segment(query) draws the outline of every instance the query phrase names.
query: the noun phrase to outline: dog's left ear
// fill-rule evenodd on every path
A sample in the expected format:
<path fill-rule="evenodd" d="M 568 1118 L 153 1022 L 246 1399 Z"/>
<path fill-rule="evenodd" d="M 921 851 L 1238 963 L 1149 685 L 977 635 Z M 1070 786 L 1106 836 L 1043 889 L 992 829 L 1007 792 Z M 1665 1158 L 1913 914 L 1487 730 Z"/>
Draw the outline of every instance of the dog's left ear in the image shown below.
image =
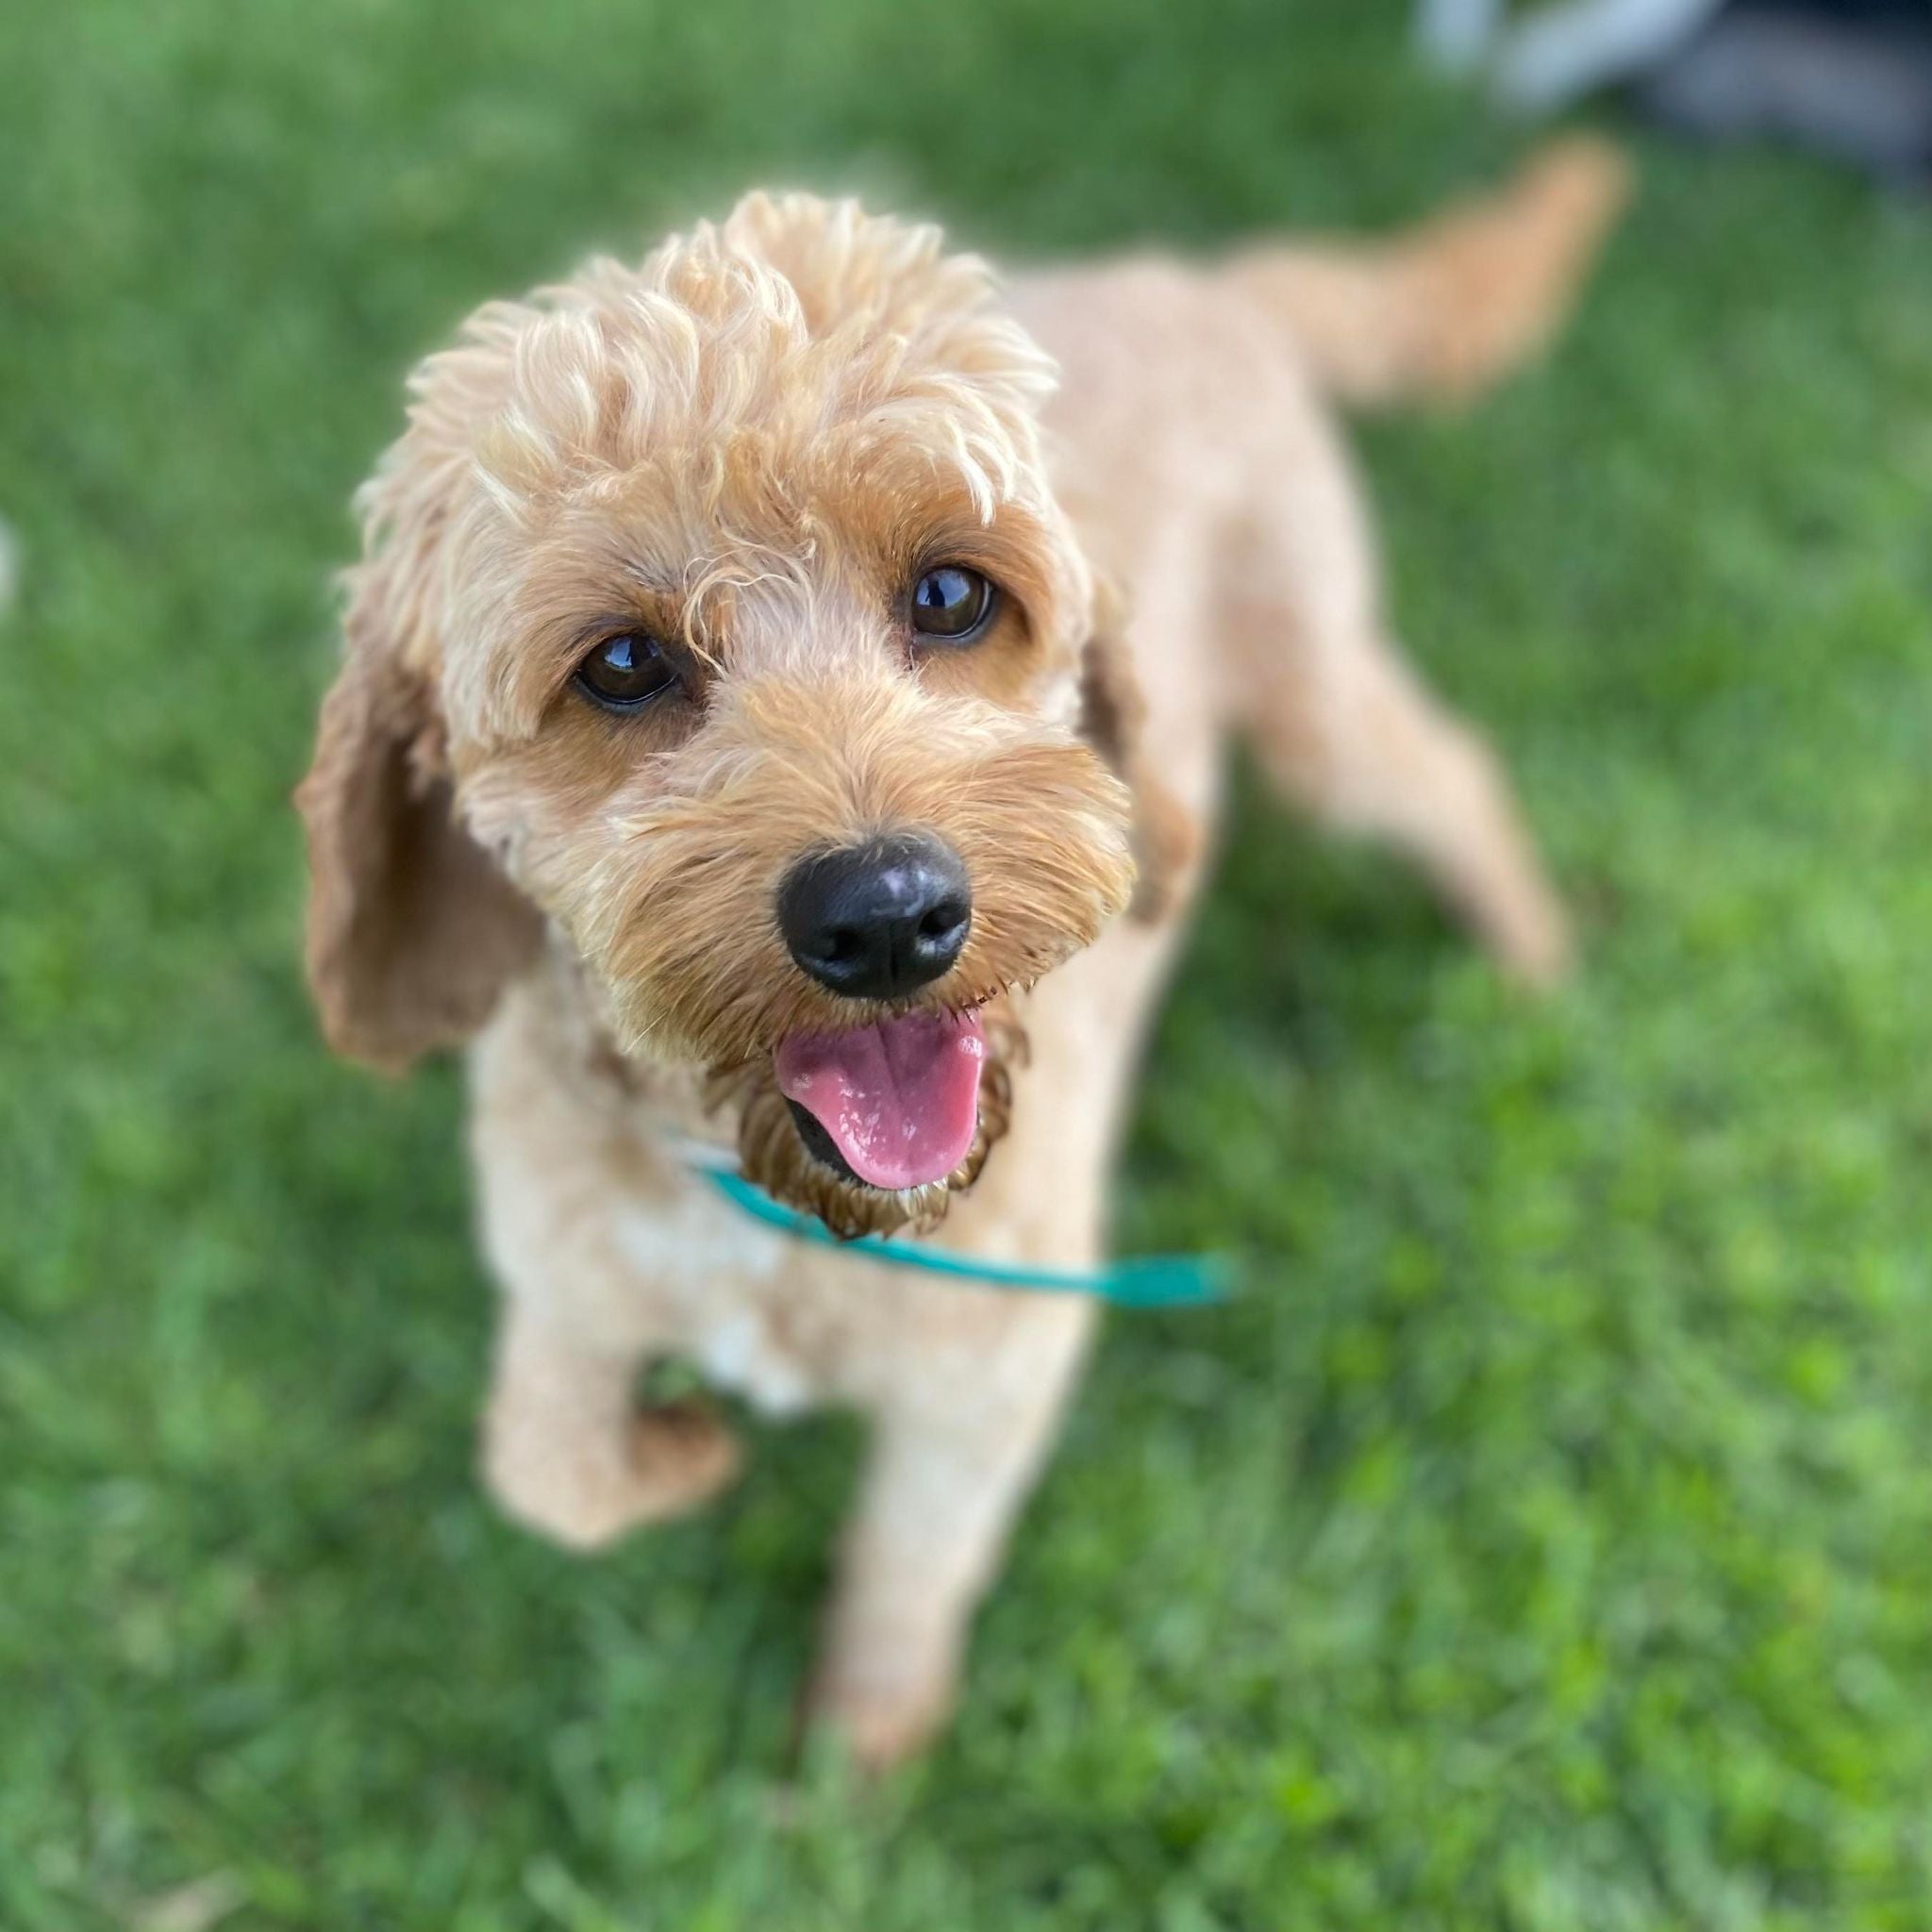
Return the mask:
<path fill-rule="evenodd" d="M 1143 924 L 1158 924 L 1172 909 L 1178 886 L 1198 850 L 1200 840 L 1196 818 L 1175 799 L 1158 774 L 1147 731 L 1147 708 L 1125 640 L 1125 608 L 1120 594 L 1104 580 L 1095 585 L 1095 625 L 1082 647 L 1080 684 L 1080 732 L 1130 791 L 1133 802 L 1133 846 L 1139 877 L 1128 915 Z"/>

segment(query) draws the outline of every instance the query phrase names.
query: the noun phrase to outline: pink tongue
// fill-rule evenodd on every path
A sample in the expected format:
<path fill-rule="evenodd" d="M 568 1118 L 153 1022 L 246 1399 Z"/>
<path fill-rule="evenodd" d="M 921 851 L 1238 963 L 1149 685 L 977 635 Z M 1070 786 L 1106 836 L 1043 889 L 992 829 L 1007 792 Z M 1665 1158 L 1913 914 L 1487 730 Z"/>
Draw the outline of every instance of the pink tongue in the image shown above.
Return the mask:
<path fill-rule="evenodd" d="M 810 1112 L 825 1129 L 851 1168 L 862 1180 L 884 1190 L 908 1189 L 941 1179 L 962 1161 L 976 1134 L 978 1084 L 985 1052 L 984 1031 L 976 1012 L 956 1016 L 915 1013 L 840 1034 L 790 1034 L 780 1042 L 774 1060 L 780 1091 Z"/>

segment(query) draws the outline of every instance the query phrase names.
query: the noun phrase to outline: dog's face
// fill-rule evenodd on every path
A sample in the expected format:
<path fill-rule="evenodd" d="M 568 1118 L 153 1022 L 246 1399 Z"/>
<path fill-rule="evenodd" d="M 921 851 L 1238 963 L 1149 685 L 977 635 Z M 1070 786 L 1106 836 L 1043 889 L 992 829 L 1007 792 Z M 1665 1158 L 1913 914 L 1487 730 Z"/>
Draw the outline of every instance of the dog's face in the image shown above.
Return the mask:
<path fill-rule="evenodd" d="M 756 198 L 629 271 L 606 263 L 527 305 L 491 305 L 416 375 L 410 425 L 366 489 L 367 554 L 350 580 L 349 651 L 301 797 L 311 843 L 310 974 L 333 1040 L 389 1063 L 475 1028 L 549 921 L 586 963 L 624 1053 L 710 1069 L 742 1103 L 741 1148 L 753 1177 L 847 1233 L 934 1220 L 1004 1123 L 1002 998 L 1087 945 L 1126 901 L 1134 876 L 1121 735 L 1137 706 L 1093 621 L 1093 584 L 1044 475 L 1034 413 L 1051 383 L 1041 356 L 995 306 L 979 264 L 941 254 L 935 232 L 868 219 L 849 205 Z"/>

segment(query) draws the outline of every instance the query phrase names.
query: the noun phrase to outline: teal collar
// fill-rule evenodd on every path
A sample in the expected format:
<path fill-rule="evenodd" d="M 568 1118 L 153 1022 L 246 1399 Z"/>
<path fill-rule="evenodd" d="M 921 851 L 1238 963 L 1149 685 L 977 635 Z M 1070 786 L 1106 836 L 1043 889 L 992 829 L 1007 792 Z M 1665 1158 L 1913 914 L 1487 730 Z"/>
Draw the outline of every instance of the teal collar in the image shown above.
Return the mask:
<path fill-rule="evenodd" d="M 696 1170 L 727 1200 L 757 1222 L 803 1240 L 836 1248 L 854 1258 L 917 1270 L 996 1288 L 1089 1294 L 1123 1307 L 1135 1307 L 1210 1304 L 1226 1298 L 1226 1267 L 1218 1257 L 1181 1256 L 1125 1259 L 1093 1271 L 1063 1271 L 962 1257 L 941 1250 L 872 1236 L 846 1241 L 831 1234 L 820 1221 L 785 1207 L 737 1174 L 705 1163 Z"/>

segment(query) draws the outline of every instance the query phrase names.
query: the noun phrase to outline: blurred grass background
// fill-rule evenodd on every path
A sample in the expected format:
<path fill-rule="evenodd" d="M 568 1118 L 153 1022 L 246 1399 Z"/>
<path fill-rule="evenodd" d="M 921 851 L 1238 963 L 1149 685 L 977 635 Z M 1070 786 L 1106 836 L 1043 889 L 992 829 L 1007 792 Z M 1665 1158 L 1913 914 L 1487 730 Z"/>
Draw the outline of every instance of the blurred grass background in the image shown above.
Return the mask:
<path fill-rule="evenodd" d="M 1932 1924 L 1931 693 L 1932 216 L 1801 161 L 1641 149 L 1647 190 L 1561 352 L 1469 419 L 1380 423 L 1363 435 L 1403 628 L 1438 682 L 1498 735 L 1585 928 L 1587 973 L 1544 1009 L 1512 1004 L 1391 861 L 1316 844 L 1242 786 L 1235 851 L 1162 1030 L 1121 1206 L 1124 1244 L 1238 1246 L 1252 1292 L 1229 1312 L 1117 1320 L 982 1629 L 958 1732 L 921 1771 L 866 1796 L 820 1761 L 781 1799 L 789 1710 L 856 1444 L 837 1421 L 771 1433 L 744 1488 L 717 1511 L 586 1566 L 497 1523 L 468 1466 L 491 1308 L 467 1232 L 455 1072 L 386 1088 L 325 1060 L 297 983 L 298 841 L 287 803 L 332 653 L 326 573 L 349 552 L 346 495 L 398 421 L 400 373 L 467 308 L 772 180 L 861 186 L 1011 257 L 1402 216 L 1502 170 L 1522 140 L 1408 70 L 1398 0 L 824 4 L 94 4 L 0 15 L 0 510 L 20 535 L 22 588 L 0 655 L 0 1925 L 42 1928 L 1919 1928 Z"/>

